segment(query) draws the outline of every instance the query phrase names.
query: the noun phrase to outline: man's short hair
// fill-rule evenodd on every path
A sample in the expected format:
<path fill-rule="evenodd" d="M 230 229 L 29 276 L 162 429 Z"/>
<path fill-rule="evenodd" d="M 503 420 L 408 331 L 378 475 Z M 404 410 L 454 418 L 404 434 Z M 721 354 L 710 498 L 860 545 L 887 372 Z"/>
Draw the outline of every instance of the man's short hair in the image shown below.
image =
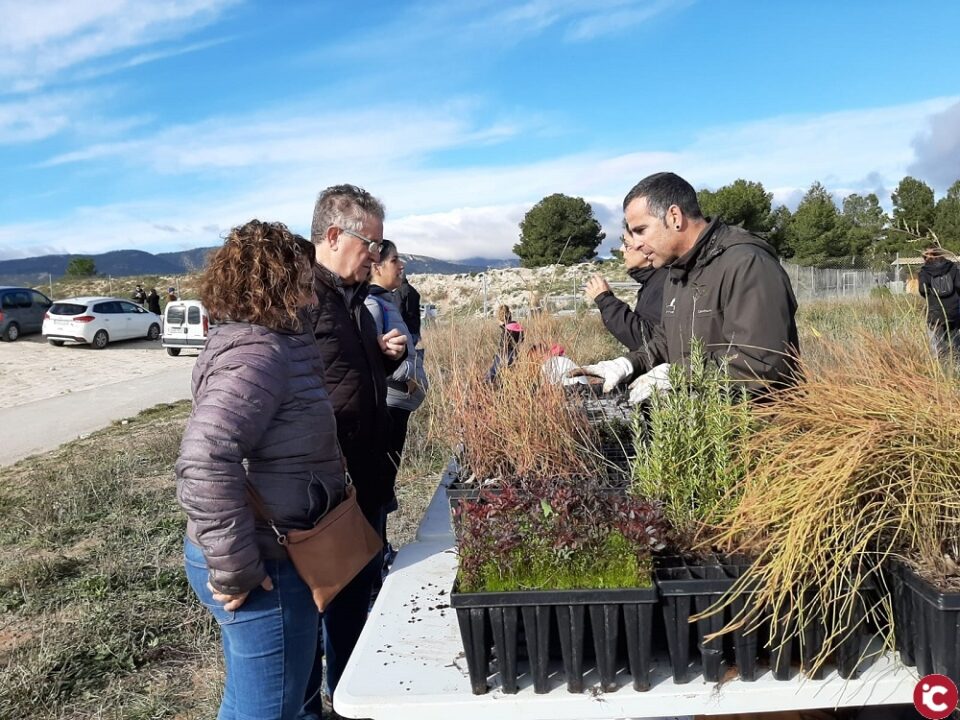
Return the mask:
<path fill-rule="evenodd" d="M 383 222 L 385 215 L 385 208 L 381 201 L 361 187 L 349 184 L 330 186 L 319 194 L 314 209 L 311 231 L 311 241 L 315 243 L 321 240 L 329 227 L 336 226 L 350 230 L 359 231 L 365 220 L 373 216 Z"/>
<path fill-rule="evenodd" d="M 943 248 L 935 245 L 932 245 L 924 248 L 922 255 L 926 257 L 940 258 L 945 257 L 945 252 Z"/>
<path fill-rule="evenodd" d="M 653 215 L 666 223 L 666 213 L 672 205 L 677 205 L 686 217 L 692 219 L 702 219 L 703 217 L 694 188 L 685 180 L 672 172 L 660 172 L 648 176 L 635 185 L 624 198 L 623 205 L 624 212 L 630 203 L 639 198 L 646 198 L 648 210 Z"/>

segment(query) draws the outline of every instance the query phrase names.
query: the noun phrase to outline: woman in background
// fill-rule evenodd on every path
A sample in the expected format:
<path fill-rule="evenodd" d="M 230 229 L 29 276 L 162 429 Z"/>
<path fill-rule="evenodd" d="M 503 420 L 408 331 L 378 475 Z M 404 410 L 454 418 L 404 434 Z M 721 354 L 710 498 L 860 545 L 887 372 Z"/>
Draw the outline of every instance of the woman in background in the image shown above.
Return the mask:
<path fill-rule="evenodd" d="M 513 321 L 510 307 L 506 305 L 499 305 L 496 311 L 496 315 L 501 331 L 498 347 L 498 351 L 486 376 L 487 380 L 492 383 L 496 382 L 497 375 L 501 368 L 511 366 L 516 358 L 518 347 L 523 338 L 523 329 L 520 323 Z"/>
<path fill-rule="evenodd" d="M 344 497 L 344 476 L 333 411 L 324 383 L 321 358 L 311 328 L 301 323 L 300 310 L 312 302 L 313 246 L 281 224 L 252 221 L 231 231 L 224 243 L 211 257 L 201 285 L 201 299 L 215 323 L 193 371 L 193 410 L 184 433 L 176 470 L 178 498 L 188 517 L 185 557 L 186 575 L 194 592 L 220 626 L 227 675 L 218 720 L 249 717 L 293 720 L 301 708 L 316 652 L 320 617 L 309 588 L 298 576 L 271 523 L 280 531 L 310 528 Z M 262 500 L 265 518 L 253 509 L 248 495 L 248 483 Z"/>
<path fill-rule="evenodd" d="M 378 336 L 395 329 L 407 337 L 407 357 L 387 380 L 387 404 L 391 422 L 388 451 L 394 474 L 398 471 L 406 439 L 410 414 L 423 403 L 427 387 L 427 379 L 423 367 L 423 351 L 415 349 L 414 337 L 402 316 L 394 294 L 402 283 L 404 264 L 400 258 L 395 244 L 389 240 L 384 240 L 380 250 L 379 261 L 372 265 L 369 293 L 364 303 L 376 322 Z M 397 509 L 396 497 L 384 508 L 382 532 L 385 546 L 384 571 L 390 566 L 393 552 L 386 535 L 386 515 Z M 375 583 L 374 598 L 379 588 L 379 583 Z"/>

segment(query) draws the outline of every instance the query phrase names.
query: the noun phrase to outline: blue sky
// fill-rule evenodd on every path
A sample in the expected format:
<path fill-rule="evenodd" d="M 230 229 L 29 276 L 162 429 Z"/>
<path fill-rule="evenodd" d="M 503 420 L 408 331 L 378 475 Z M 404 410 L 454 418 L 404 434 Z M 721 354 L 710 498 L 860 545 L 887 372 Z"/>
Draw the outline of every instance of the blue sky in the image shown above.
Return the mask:
<path fill-rule="evenodd" d="M 281 221 L 307 235 L 316 192 L 329 185 L 348 181 L 367 187 L 387 205 L 386 233 L 403 251 L 448 259 L 509 256 L 523 213 L 544 196 L 558 191 L 588 199 L 614 242 L 622 197 L 637 180 L 659 170 L 676 170 L 698 187 L 718 187 L 741 177 L 758 181 L 791 207 L 814 180 L 838 195 L 876 191 L 885 205 L 900 178 L 913 173 L 942 193 L 960 174 L 960 2 L 711 0 L 530 0 L 526 2 L 255 2 L 251 0 L 62 0 L 0 1 L 0 259 L 59 252 L 94 253 L 123 247 L 162 252 L 216 244 L 226 230 L 253 217 Z"/>

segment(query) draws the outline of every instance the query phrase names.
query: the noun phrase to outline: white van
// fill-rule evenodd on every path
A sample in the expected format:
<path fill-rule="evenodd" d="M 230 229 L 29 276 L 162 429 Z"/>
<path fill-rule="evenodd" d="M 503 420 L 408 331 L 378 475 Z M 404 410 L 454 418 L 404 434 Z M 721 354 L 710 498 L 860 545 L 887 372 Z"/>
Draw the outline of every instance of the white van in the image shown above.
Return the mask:
<path fill-rule="evenodd" d="M 207 312 L 200 301 L 194 300 L 179 300 L 168 303 L 165 309 L 161 343 L 170 356 L 178 356 L 183 348 L 201 349 L 204 345 L 209 331 L 209 318 Z"/>

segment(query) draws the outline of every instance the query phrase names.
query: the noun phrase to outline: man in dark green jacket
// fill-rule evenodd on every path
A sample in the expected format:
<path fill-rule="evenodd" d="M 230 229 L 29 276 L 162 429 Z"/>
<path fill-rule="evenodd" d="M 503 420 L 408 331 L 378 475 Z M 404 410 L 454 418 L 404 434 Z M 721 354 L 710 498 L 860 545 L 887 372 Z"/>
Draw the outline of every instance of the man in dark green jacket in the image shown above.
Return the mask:
<path fill-rule="evenodd" d="M 656 387 L 668 387 L 665 364 L 689 364 L 691 340 L 702 340 L 707 355 L 719 362 L 725 360 L 731 377 L 744 383 L 752 395 L 759 395 L 769 388 L 794 384 L 799 347 L 795 317 L 797 305 L 788 276 L 783 270 L 772 247 L 762 239 L 742 229 L 703 217 L 692 185 L 673 173 L 656 173 L 639 182 L 624 198 L 626 237 L 657 267 L 668 267 L 669 273 L 663 291 L 662 325 L 655 329 L 647 347 L 622 357 L 588 366 L 583 371 L 604 378 L 605 392 L 624 381 L 636 379 L 630 396 L 633 401 L 645 399 Z"/>

